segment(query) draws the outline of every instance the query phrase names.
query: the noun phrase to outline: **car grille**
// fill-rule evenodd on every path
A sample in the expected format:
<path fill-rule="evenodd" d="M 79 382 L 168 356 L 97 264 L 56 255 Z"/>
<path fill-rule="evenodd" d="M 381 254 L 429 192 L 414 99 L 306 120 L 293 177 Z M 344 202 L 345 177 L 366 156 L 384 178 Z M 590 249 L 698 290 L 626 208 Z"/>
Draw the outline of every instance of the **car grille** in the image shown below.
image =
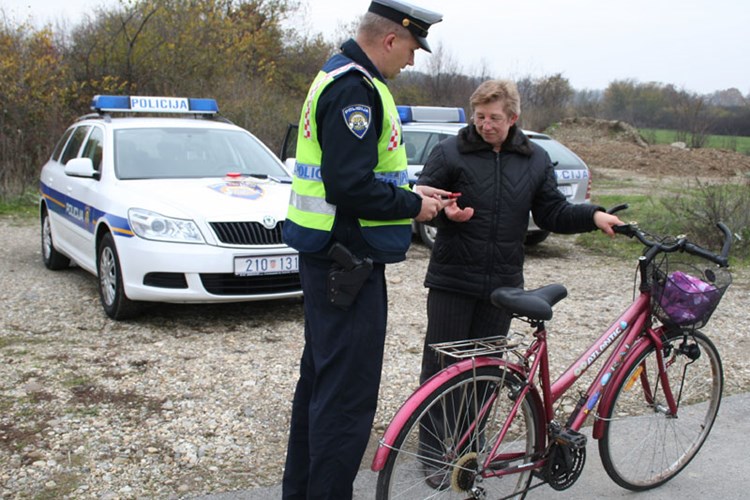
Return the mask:
<path fill-rule="evenodd" d="M 220 242 L 233 245 L 278 245 L 283 244 L 282 239 L 282 233 L 283 221 L 279 221 L 274 228 L 269 229 L 257 222 L 212 222 L 210 225 Z"/>
<path fill-rule="evenodd" d="M 228 296 L 235 295 L 256 295 L 276 293 L 294 292 L 301 290 L 300 278 L 298 273 L 256 276 L 239 276 L 229 273 L 208 273 L 199 275 L 205 289 L 211 294 Z"/>

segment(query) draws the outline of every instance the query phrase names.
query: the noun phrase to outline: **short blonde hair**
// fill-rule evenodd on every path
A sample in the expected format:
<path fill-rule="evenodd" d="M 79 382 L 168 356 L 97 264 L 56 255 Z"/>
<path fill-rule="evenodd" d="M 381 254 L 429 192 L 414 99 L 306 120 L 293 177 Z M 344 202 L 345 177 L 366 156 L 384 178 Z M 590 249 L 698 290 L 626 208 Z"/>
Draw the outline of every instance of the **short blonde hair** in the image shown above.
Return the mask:
<path fill-rule="evenodd" d="M 521 110 L 520 104 L 521 100 L 516 84 L 509 80 L 488 80 L 479 85 L 470 98 L 470 104 L 473 113 L 476 106 L 495 102 L 499 101 L 503 103 L 504 112 L 509 116 L 520 116 Z"/>
<path fill-rule="evenodd" d="M 376 41 L 390 33 L 395 33 L 399 38 L 412 37 L 411 32 L 403 26 L 386 18 L 371 12 L 367 12 L 362 18 L 357 30 L 357 37 L 362 38 L 370 42 Z"/>

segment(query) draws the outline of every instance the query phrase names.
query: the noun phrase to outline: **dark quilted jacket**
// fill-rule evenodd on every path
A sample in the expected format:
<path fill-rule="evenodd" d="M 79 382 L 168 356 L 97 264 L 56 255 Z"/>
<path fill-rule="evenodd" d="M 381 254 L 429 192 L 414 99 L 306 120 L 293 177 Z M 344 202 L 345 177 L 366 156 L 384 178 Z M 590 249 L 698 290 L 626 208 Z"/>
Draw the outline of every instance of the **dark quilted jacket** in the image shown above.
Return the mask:
<path fill-rule="evenodd" d="M 462 207 L 471 206 L 476 211 L 468 222 L 458 223 L 448 220 L 443 213 L 433 222 L 439 229 L 425 280 L 425 286 L 465 293 L 476 297 L 487 298 L 492 290 L 500 286 L 523 286 L 524 240 L 531 210 L 538 225 L 542 228 L 553 232 L 569 234 L 594 230 L 593 215 L 599 207 L 587 204 L 577 205 L 569 203 L 558 190 L 553 167 L 546 151 L 532 142 L 515 126 L 510 129 L 508 137 L 497 154 L 478 134 L 472 124 L 459 131 L 458 135 L 444 140 L 433 149 L 417 184 L 433 186 L 462 194 L 457 203 Z"/>

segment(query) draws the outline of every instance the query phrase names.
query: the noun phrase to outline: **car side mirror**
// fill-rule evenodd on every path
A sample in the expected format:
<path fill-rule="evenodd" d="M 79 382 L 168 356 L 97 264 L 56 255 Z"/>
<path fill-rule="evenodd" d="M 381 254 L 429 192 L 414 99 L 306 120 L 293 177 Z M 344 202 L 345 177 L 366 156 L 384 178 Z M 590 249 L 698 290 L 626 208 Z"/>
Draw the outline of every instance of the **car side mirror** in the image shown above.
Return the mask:
<path fill-rule="evenodd" d="M 92 178 L 99 179 L 99 173 L 94 169 L 92 160 L 89 158 L 74 158 L 67 162 L 64 168 L 65 174 L 69 176 L 78 177 Z"/>

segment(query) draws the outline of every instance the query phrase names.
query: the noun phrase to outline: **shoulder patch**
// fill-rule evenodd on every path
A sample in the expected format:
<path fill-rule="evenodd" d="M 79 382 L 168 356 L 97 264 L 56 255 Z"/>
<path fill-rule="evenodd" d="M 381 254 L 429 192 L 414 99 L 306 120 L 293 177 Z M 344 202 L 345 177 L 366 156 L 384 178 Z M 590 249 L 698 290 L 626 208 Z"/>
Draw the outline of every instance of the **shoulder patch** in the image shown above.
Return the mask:
<path fill-rule="evenodd" d="M 362 139 L 369 128 L 371 120 L 371 110 L 369 106 L 361 105 L 353 105 L 342 109 L 343 117 L 347 126 L 350 130 L 357 138 Z"/>

